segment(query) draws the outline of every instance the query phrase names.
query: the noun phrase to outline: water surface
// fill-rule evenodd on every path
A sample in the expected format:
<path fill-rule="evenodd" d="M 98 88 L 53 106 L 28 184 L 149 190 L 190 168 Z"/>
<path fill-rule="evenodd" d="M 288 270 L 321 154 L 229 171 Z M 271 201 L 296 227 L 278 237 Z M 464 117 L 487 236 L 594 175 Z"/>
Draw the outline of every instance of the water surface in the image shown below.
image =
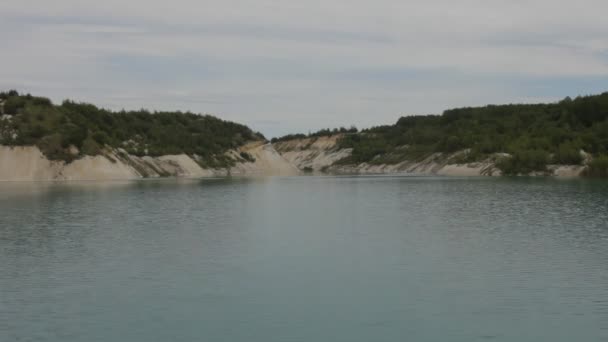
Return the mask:
<path fill-rule="evenodd" d="M 575 180 L 405 177 L 296 177 L 278 178 L 187 181 L 148 181 L 128 183 L 0 183 L 0 341 L 261 341 L 608 341 L 608 182 Z"/>

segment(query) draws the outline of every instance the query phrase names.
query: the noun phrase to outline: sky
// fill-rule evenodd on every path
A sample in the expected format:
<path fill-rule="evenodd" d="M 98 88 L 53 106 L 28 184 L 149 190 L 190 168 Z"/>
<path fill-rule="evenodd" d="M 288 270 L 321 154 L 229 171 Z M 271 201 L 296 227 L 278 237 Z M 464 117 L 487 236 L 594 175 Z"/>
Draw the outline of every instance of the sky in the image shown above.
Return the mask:
<path fill-rule="evenodd" d="M 439 114 L 447 108 L 488 104 L 556 101 L 564 97 L 608 92 L 608 0 L 555 1 L 551 0 L 435 0 L 418 1 L 398 0 L 281 0 L 176 0 L 168 1 L 134 0 L 4 0 L 0 9 L 0 89 L 13 89 L 49 97 L 57 103 L 67 98 L 113 109 L 188 110 L 246 124 L 270 137 L 297 132 L 305 133 L 323 128 L 355 125 L 360 128 L 393 123 L 402 115 Z"/>

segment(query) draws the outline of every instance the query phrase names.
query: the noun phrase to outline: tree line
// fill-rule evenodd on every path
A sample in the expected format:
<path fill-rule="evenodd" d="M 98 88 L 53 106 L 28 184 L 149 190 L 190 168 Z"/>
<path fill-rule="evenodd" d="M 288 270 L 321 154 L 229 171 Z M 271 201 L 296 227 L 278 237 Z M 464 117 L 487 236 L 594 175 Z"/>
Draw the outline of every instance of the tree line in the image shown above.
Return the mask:
<path fill-rule="evenodd" d="M 290 134 L 279 137 L 272 138 L 270 143 L 273 143 L 291 140 L 298 139 L 312 138 L 316 137 L 331 136 L 339 134 L 353 134 L 358 132 L 358 130 L 354 125 L 349 128 L 341 127 L 332 129 L 328 128 L 322 129 L 318 131 L 305 134 Z"/>
<path fill-rule="evenodd" d="M 49 159 L 70 161 L 85 155 L 99 155 L 105 147 L 124 149 L 127 153 L 140 156 L 146 155 L 155 156 L 184 153 L 190 155 L 196 155 L 201 163 L 209 167 L 222 167 L 232 163 L 232 159 L 223 155 L 227 150 L 236 148 L 251 140 L 264 140 L 263 136 L 240 124 L 219 119 L 210 115 L 201 115 L 188 112 L 151 112 L 147 110 L 129 111 L 112 111 L 89 104 L 67 100 L 57 106 L 47 98 L 20 94 L 15 90 L 0 93 L 0 101 L 4 103 L 2 111 L 6 118 L 0 121 L 0 145 L 37 145 Z M 77 155 L 70 151 L 71 145 L 80 151 Z"/>
<path fill-rule="evenodd" d="M 506 174 L 517 174 L 546 170 L 548 164 L 562 164 L 575 165 L 583 163 L 583 151 L 594 157 L 589 166 L 589 172 L 596 174 L 606 174 L 608 169 L 608 92 L 598 95 L 564 99 L 556 103 L 542 104 L 515 104 L 460 108 L 447 110 L 441 115 L 402 116 L 395 125 L 379 126 L 364 130 L 359 134 L 344 136 L 339 143 L 342 148 L 353 148 L 353 154 L 341 163 L 396 163 L 406 160 L 420 160 L 436 152 L 447 153 L 466 151 L 459 161 L 466 162 L 480 161 L 501 153 L 509 154 L 498 159 L 497 166 Z"/>

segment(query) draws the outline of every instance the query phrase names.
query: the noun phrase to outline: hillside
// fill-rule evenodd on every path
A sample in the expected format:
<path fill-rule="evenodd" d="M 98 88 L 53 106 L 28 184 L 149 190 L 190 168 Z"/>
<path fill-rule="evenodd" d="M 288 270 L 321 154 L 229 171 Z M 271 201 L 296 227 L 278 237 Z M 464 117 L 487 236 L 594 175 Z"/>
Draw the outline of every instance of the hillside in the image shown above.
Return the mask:
<path fill-rule="evenodd" d="M 0 93 L 0 145 L 11 146 L 37 146 L 49 160 L 69 162 L 88 156 L 98 156 L 108 149 L 119 149 L 127 154 L 140 157 L 186 154 L 193 157 L 202 167 L 209 168 L 229 167 L 242 160 L 253 160 L 246 154 L 232 158 L 226 155 L 227 151 L 238 148 L 251 141 L 264 141 L 264 137 L 243 125 L 219 119 L 209 115 L 199 115 L 191 113 L 173 112 L 125 111 L 115 112 L 98 108 L 94 105 L 66 100 L 61 105 L 56 105 L 46 98 L 20 94 L 14 91 Z"/>
<path fill-rule="evenodd" d="M 324 170 L 362 172 L 413 172 L 422 170 L 426 173 L 437 173 L 441 170 L 453 169 L 457 167 L 476 170 L 479 174 L 552 174 L 559 173 L 559 166 L 567 165 L 571 169 L 595 176 L 608 176 L 608 92 L 600 95 L 565 99 L 557 103 L 494 105 L 446 110 L 442 115 L 406 116 L 399 119 L 395 125 L 374 127 L 357 133 L 325 130 L 327 136 L 339 136 L 334 146 L 325 150 L 330 153 L 341 151 L 343 157 L 328 165 L 323 165 Z M 294 152 L 302 152 L 302 148 L 289 148 L 306 139 L 317 139 L 318 135 L 309 137 L 297 134 L 273 140 L 277 149 L 294 159 Z"/>
<path fill-rule="evenodd" d="M 507 175 L 608 176 L 608 94 L 565 99 L 557 103 L 494 105 L 446 110 L 442 115 L 404 116 L 393 125 L 381 126 L 359 131 L 355 128 L 326 129 L 306 135 L 295 134 L 273 139 L 269 145 L 264 137 L 243 125 L 219 119 L 213 116 L 179 112 L 111 111 L 88 104 L 66 100 L 60 105 L 53 104 L 49 99 L 11 92 L 0 93 L 0 180 L 124 179 L 168 176 L 183 177 L 219 176 L 228 174 L 293 175 L 303 172 L 348 173 L 406 173 L 468 176 L 475 175 Z"/>
<path fill-rule="evenodd" d="M 212 116 L 178 112 L 123 111 L 115 112 L 98 108 L 94 105 L 65 101 L 60 105 L 56 105 L 46 98 L 20 94 L 15 91 L 0 93 L 0 181 L 106 180 L 117 180 L 164 177 L 181 177 L 192 178 L 237 175 L 297 175 L 300 171 L 277 153 L 261 134 L 254 132 L 244 125 L 222 120 Z"/>

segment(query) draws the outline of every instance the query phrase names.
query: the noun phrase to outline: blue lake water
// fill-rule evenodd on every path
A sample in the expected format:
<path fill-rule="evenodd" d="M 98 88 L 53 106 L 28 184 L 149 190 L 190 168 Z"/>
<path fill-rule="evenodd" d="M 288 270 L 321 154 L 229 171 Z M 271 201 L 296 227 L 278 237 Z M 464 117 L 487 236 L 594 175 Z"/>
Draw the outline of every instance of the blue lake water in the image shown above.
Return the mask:
<path fill-rule="evenodd" d="M 409 177 L 297 177 L 279 178 L 87 183 L 0 183 L 0 341 L 225 341 L 229 342 L 316 341 L 608 341 L 608 182 L 582 180 Z"/>

